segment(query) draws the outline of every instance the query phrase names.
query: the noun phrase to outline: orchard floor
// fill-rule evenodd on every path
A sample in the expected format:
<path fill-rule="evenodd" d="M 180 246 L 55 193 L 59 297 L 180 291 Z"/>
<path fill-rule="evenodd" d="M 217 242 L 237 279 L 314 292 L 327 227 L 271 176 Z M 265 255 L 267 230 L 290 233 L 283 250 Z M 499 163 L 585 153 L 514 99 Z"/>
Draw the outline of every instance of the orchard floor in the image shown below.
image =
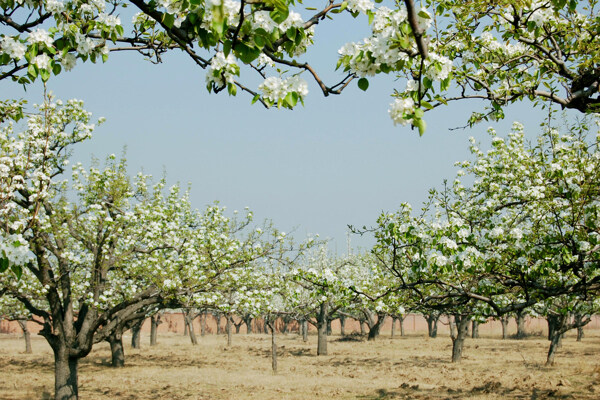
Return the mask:
<path fill-rule="evenodd" d="M 520 341 L 492 338 L 468 339 L 465 345 L 463 361 L 459 364 L 449 363 L 451 340 L 445 336 L 431 339 L 421 336 L 396 337 L 392 339 L 383 335 L 376 342 L 356 341 L 341 341 L 339 336 L 330 336 L 327 356 L 316 356 L 316 336 L 310 336 L 307 345 L 296 334 L 278 335 L 279 355 L 279 372 L 275 375 L 271 373 L 270 337 L 266 335 L 234 335 L 232 348 L 226 348 L 226 337 L 212 335 L 200 338 L 198 346 L 192 346 L 187 338 L 171 334 L 159 336 L 159 345 L 150 348 L 147 337 L 143 337 L 142 349 L 135 350 L 126 345 L 126 367 L 119 369 L 111 369 L 109 347 L 101 344 L 79 364 L 80 399 L 89 399 L 326 399 L 600 399 L 600 331 L 588 331 L 583 341 L 578 343 L 571 335 L 567 337 L 557 355 L 555 365 L 549 368 L 544 366 L 548 342 L 539 336 Z M 16 336 L 0 335 L 0 399 L 51 399 L 53 390 L 53 358 L 47 343 L 40 337 L 33 337 L 33 354 L 23 354 L 24 342 Z"/>

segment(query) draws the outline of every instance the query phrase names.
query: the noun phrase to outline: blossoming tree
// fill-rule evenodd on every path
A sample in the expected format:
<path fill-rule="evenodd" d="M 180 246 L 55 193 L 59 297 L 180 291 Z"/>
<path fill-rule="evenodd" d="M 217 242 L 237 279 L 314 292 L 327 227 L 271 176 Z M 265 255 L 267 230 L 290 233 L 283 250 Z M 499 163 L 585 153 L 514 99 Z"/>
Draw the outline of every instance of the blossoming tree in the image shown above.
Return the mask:
<path fill-rule="evenodd" d="M 11 78 L 24 85 L 38 78 L 46 81 L 53 74 L 72 69 L 77 62 L 106 60 L 112 51 L 135 50 L 154 62 L 160 62 L 164 53 L 177 49 L 187 54 L 194 63 L 206 71 L 207 89 L 214 92 L 226 91 L 233 96 L 240 90 L 250 93 L 253 99 L 265 105 L 292 108 L 308 94 L 307 78 L 314 80 L 324 95 L 339 94 L 356 77 L 360 88 L 367 90 L 369 77 L 376 74 L 390 74 L 400 82 L 392 94 L 395 98 L 388 111 L 395 124 L 412 124 L 422 133 L 425 129 L 424 112 L 452 101 L 467 99 L 486 100 L 487 108 L 471 115 L 470 123 L 489 118 L 502 118 L 505 105 L 530 97 L 536 104 L 546 101 L 583 112 L 597 112 L 599 79 L 597 54 L 599 25 L 595 0 L 499 1 L 478 0 L 467 3 L 454 0 L 423 0 L 419 6 L 412 0 L 394 2 L 365 0 L 323 1 L 319 8 L 291 0 L 207 0 L 111 1 L 93 0 L 77 1 L 46 0 L 39 2 L 3 0 L 0 23 L 5 30 L 0 37 L 0 80 Z M 338 66 L 343 72 L 336 83 L 326 84 L 310 61 L 304 60 L 308 48 L 319 41 L 314 27 L 347 12 L 357 18 L 356 25 L 367 19 L 372 34 L 361 42 L 347 44 L 340 48 Z M 246 82 L 246 73 L 256 73 L 261 81 L 252 88 Z M 124 10 L 128 5 L 138 12 L 132 16 Z"/>
<path fill-rule="evenodd" d="M 421 303 L 437 306 L 463 307 L 462 316 L 483 315 L 500 316 L 508 312 L 521 310 L 559 297 L 574 296 L 581 302 L 592 302 L 599 296 L 600 276 L 598 266 L 597 163 L 600 158 L 597 139 L 586 139 L 587 128 L 570 127 L 568 135 L 560 135 L 556 129 L 548 129 L 535 146 L 527 147 L 521 125 L 517 125 L 506 141 L 492 132 L 492 149 L 485 153 L 473 142 L 471 150 L 476 160 L 458 163 L 465 170 L 459 172 L 459 176 L 466 174 L 474 178 L 473 186 L 465 187 L 458 178 L 450 187 L 433 195 L 434 209 L 427 208 L 423 215 L 415 218 L 407 206 L 395 214 L 382 215 L 376 235 L 378 242 L 374 250 L 380 260 L 399 281 L 398 286 L 413 290 Z M 566 315 L 570 307 L 554 307 L 552 312 Z"/>

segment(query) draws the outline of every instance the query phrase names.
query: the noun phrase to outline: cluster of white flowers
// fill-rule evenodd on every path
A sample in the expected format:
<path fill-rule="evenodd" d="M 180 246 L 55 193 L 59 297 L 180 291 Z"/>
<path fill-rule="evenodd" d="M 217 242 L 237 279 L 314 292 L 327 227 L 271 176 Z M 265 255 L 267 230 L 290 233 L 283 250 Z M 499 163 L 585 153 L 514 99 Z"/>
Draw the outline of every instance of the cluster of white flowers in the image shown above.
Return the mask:
<path fill-rule="evenodd" d="M 401 99 L 397 98 L 394 102 L 390 104 L 390 108 L 388 112 L 395 125 L 399 124 L 404 126 L 412 122 L 412 118 L 407 116 L 407 114 L 412 114 L 414 111 L 414 102 L 411 98 Z"/>
<path fill-rule="evenodd" d="M 14 234 L 6 235 L 0 231 L 0 257 L 5 257 L 8 259 L 10 264 L 21 266 L 33 259 L 33 255 L 29 249 L 28 242 L 19 234 Z"/>
<path fill-rule="evenodd" d="M 205 3 L 205 10 L 203 18 L 202 27 L 203 28 L 209 31 L 212 30 L 213 14 L 213 9 L 218 7 L 222 7 L 223 12 L 228 24 L 231 26 L 235 26 L 238 24 L 239 20 L 240 2 L 235 1 L 231 0 L 207 0 Z"/>
<path fill-rule="evenodd" d="M 425 30 L 429 29 L 431 26 L 433 21 L 431 15 L 427 9 L 422 7 L 418 13 L 417 16 L 417 23 L 420 29 Z"/>
<path fill-rule="evenodd" d="M 534 1 L 529 8 L 531 10 L 531 14 L 529 16 L 529 20 L 533 22 L 538 26 L 542 26 L 546 23 L 556 21 L 553 10 L 549 5 L 548 1 Z"/>
<path fill-rule="evenodd" d="M 106 4 L 104 0 L 88 0 L 87 3 L 83 4 L 80 5 L 79 9 L 82 15 L 84 15 L 93 16 L 96 12 L 100 12 L 101 13 L 105 11 Z"/>
<path fill-rule="evenodd" d="M 287 94 L 293 92 L 297 93 L 300 98 L 304 98 L 308 93 L 308 86 L 305 80 L 296 75 L 285 79 L 278 77 L 267 77 L 263 83 L 259 85 L 259 90 L 261 90 L 264 98 L 274 103 L 277 103 L 285 98 Z"/>
<path fill-rule="evenodd" d="M 448 78 L 453 66 L 452 62 L 449 58 L 433 53 L 431 53 L 425 63 L 426 67 L 426 76 L 434 81 L 439 81 Z"/>
<path fill-rule="evenodd" d="M 19 60 L 24 57 L 27 50 L 27 46 L 17 40 L 13 38 L 8 36 L 4 36 L 0 42 L 0 48 L 2 52 L 8 54 L 12 59 Z"/>
<path fill-rule="evenodd" d="M 63 67 L 66 71 L 69 71 L 73 69 L 76 64 L 77 59 L 73 54 L 67 53 L 63 55 L 62 55 L 60 59 L 60 61 Z"/>
<path fill-rule="evenodd" d="M 444 245 L 448 250 L 456 250 L 458 247 L 455 241 L 445 236 L 440 239 L 440 243 Z"/>
<path fill-rule="evenodd" d="M 441 267 L 445 266 L 448 262 L 448 258 L 445 256 L 440 252 L 436 250 L 432 250 L 428 255 L 428 262 L 439 267 Z"/>
<path fill-rule="evenodd" d="M 223 52 L 219 52 L 211 59 L 211 65 L 207 68 L 206 79 L 207 83 L 212 84 L 218 87 L 222 87 L 229 83 L 234 83 L 236 75 L 239 75 L 239 66 L 237 65 L 235 57 L 230 53 L 226 58 Z"/>
<path fill-rule="evenodd" d="M 51 59 L 47 54 L 43 53 L 43 54 L 38 55 L 33 59 L 33 63 L 40 69 L 50 70 L 51 65 L 50 64 L 52 60 Z"/>
<path fill-rule="evenodd" d="M 406 51 L 397 45 L 397 37 L 401 29 L 401 25 L 407 23 L 407 13 L 404 5 L 395 10 L 391 10 L 385 6 L 375 11 L 372 29 L 373 33 L 371 37 L 365 38 L 361 43 L 347 43 L 338 50 L 338 52 L 343 62 L 350 71 L 355 73 L 360 76 L 372 76 L 378 72 L 383 64 L 393 67 L 398 61 L 406 61 L 408 58 Z"/>
<path fill-rule="evenodd" d="M 523 238 L 523 230 L 518 227 L 516 227 L 510 230 L 510 236 L 517 240 L 519 240 Z"/>
<path fill-rule="evenodd" d="M 114 15 L 110 15 L 105 13 L 101 13 L 98 15 L 98 19 L 97 21 L 103 24 L 108 28 L 109 28 L 109 32 L 113 32 L 116 31 L 116 26 L 121 25 L 121 22 L 119 17 Z"/>
<path fill-rule="evenodd" d="M 489 32 L 483 32 L 480 37 L 480 39 L 485 48 L 491 52 L 500 52 L 508 57 L 512 57 L 523 54 L 527 54 L 528 50 L 524 44 L 520 42 L 514 44 L 509 42 L 510 43 L 503 43 L 499 41 Z M 476 40 L 475 36 L 472 40 Z"/>
<path fill-rule="evenodd" d="M 30 32 L 28 36 L 28 42 L 31 44 L 43 44 L 49 48 L 53 46 L 53 39 L 46 30 L 39 28 L 34 31 Z"/>
<path fill-rule="evenodd" d="M 288 17 L 281 24 L 277 24 L 271 17 L 269 11 L 257 11 L 251 15 L 250 20 L 251 21 L 253 30 L 261 28 L 268 32 L 271 32 L 278 28 L 282 32 L 286 32 L 289 28 L 293 27 L 298 28 L 302 28 L 304 24 L 304 21 L 299 13 L 290 10 Z"/>
<path fill-rule="evenodd" d="M 164 8 L 165 8 L 168 13 L 173 14 L 181 10 L 182 2 L 181 0 L 158 0 L 158 5 Z"/>
<path fill-rule="evenodd" d="M 368 0 L 348 0 L 347 4 L 348 4 L 347 8 L 351 11 L 355 12 L 359 12 L 364 14 L 368 11 L 372 10 L 374 8 L 374 4 L 372 1 Z"/>
<path fill-rule="evenodd" d="M 80 33 L 75 34 L 75 38 L 77 45 L 77 52 L 82 55 L 88 55 L 94 50 L 95 46 L 95 44 L 93 40 L 85 35 Z"/>
<path fill-rule="evenodd" d="M 47 11 L 53 14 L 61 13 L 65 8 L 65 7 L 64 3 L 59 0 L 46 0 L 46 4 L 45 7 Z"/>
<path fill-rule="evenodd" d="M 261 53 L 258 58 L 257 60 L 257 64 L 260 66 L 264 65 L 266 66 L 275 67 L 275 64 L 273 60 L 269 57 L 263 53 Z"/>

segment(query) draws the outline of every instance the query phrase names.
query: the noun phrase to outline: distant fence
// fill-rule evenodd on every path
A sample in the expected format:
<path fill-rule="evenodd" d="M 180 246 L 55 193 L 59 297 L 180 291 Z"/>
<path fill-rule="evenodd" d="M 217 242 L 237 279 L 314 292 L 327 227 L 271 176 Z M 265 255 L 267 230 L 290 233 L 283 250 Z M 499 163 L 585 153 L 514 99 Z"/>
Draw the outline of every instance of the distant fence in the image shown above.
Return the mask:
<path fill-rule="evenodd" d="M 173 333 L 184 334 L 184 321 L 182 313 L 178 312 L 161 314 L 161 323 L 158 327 L 158 333 Z M 403 323 L 405 334 L 427 333 L 427 323 L 424 317 L 418 314 L 409 314 L 404 319 Z M 533 334 L 540 334 L 545 335 L 547 331 L 547 323 L 545 319 L 539 318 L 525 318 L 525 324 L 526 332 Z M 501 335 L 502 329 L 500 321 L 494 320 L 488 320 L 487 322 L 479 325 L 479 333 L 485 335 Z M 0 333 L 9 334 L 21 334 L 21 329 L 16 321 L 0 320 Z M 217 333 L 217 318 L 209 313 L 206 318 L 206 334 L 213 334 Z M 348 318 L 345 324 L 345 333 L 360 332 L 360 326 L 358 321 Z M 600 330 L 600 315 L 594 315 L 590 323 L 583 328 L 586 330 Z M 264 333 L 264 323 L 262 319 L 252 319 L 252 332 L 257 333 Z M 446 317 L 442 317 L 438 324 L 438 333 L 442 334 L 450 332 Z M 381 328 L 382 334 L 390 333 L 392 328 L 392 320 L 389 316 Z M 333 334 L 340 334 L 340 320 L 333 320 L 331 326 Z M 42 328 L 39 324 L 29 321 L 28 326 L 32 333 L 37 333 Z M 516 333 L 516 321 L 511 317 L 508 327 L 509 335 Z M 287 332 L 298 331 L 298 324 L 292 320 L 287 326 Z M 200 334 L 201 317 L 194 319 L 194 329 L 196 334 Z M 143 332 L 150 332 L 150 320 L 147 319 L 142 328 Z M 281 319 L 276 322 L 277 331 L 284 331 L 284 323 Z M 220 317 L 220 325 L 223 334 L 225 331 L 226 317 Z M 242 323 L 238 332 L 246 333 L 246 325 Z M 396 334 L 400 336 L 400 326 L 396 321 Z M 316 331 L 315 327 L 309 324 L 309 331 Z M 235 322 L 239 324 L 240 318 L 234 317 Z M 232 331 L 236 333 L 236 328 L 232 326 Z"/>

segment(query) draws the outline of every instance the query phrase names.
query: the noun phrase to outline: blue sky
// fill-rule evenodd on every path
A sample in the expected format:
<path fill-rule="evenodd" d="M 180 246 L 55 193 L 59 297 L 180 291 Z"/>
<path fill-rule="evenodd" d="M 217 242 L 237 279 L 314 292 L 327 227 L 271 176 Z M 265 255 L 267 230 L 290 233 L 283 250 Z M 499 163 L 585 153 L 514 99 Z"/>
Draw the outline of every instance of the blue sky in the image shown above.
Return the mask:
<path fill-rule="evenodd" d="M 235 98 L 223 93 L 216 95 L 206 92 L 204 71 L 180 53 L 166 56 L 163 64 L 155 65 L 145 61 L 137 53 L 113 53 L 106 64 L 80 64 L 72 71 L 50 79 L 48 87 L 60 99 L 81 98 L 93 115 L 107 117 L 107 122 L 96 130 L 95 138 L 78 148 L 72 159 L 88 164 L 92 155 L 102 159 L 110 153 L 120 154 L 127 145 L 127 157 L 132 175 L 141 169 L 158 177 L 166 170 L 169 183 L 192 184 L 192 202 L 198 209 L 216 200 L 231 210 L 251 207 L 258 221 L 269 217 L 280 230 L 288 232 L 295 228 L 294 236 L 300 239 L 310 232 L 332 239 L 331 248 L 340 252 L 346 249 L 347 225 L 373 225 L 380 211 L 394 211 L 401 202 L 411 202 L 416 209 L 427 197 L 429 187 L 439 187 L 444 179 L 453 179 L 454 173 L 453 162 L 468 157 L 468 136 L 474 136 L 486 141 L 489 123 L 481 124 L 472 129 L 449 131 L 448 128 L 464 125 L 472 109 L 480 110 L 484 105 L 479 102 L 462 102 L 426 114 L 428 129 L 422 138 L 408 127 L 394 127 L 387 114 L 393 88 L 403 90 L 405 83 L 386 76 L 372 79 L 368 92 L 361 92 L 354 83 L 340 96 L 323 97 L 317 86 L 306 76 L 310 91 L 305 106 L 292 111 L 272 109 L 250 104 L 251 96 L 241 93 Z M 342 74 L 334 71 L 338 49 L 347 41 L 360 40 L 367 32 L 348 29 L 347 20 L 317 29 L 316 46 L 305 58 L 314 63 L 330 83 Z M 515 119 L 522 122 L 534 132 L 544 114 L 534 110 L 531 103 L 525 102 L 512 107 L 503 122 L 493 125 L 501 132 L 507 132 Z M 1 82 L 0 87 L 5 98 L 23 97 L 34 103 L 41 101 L 42 85 L 38 82 L 25 91 L 10 82 Z M 353 246 L 369 247 L 373 241 L 367 238 L 351 237 Z M 253 77 L 241 81 L 257 83 Z"/>

